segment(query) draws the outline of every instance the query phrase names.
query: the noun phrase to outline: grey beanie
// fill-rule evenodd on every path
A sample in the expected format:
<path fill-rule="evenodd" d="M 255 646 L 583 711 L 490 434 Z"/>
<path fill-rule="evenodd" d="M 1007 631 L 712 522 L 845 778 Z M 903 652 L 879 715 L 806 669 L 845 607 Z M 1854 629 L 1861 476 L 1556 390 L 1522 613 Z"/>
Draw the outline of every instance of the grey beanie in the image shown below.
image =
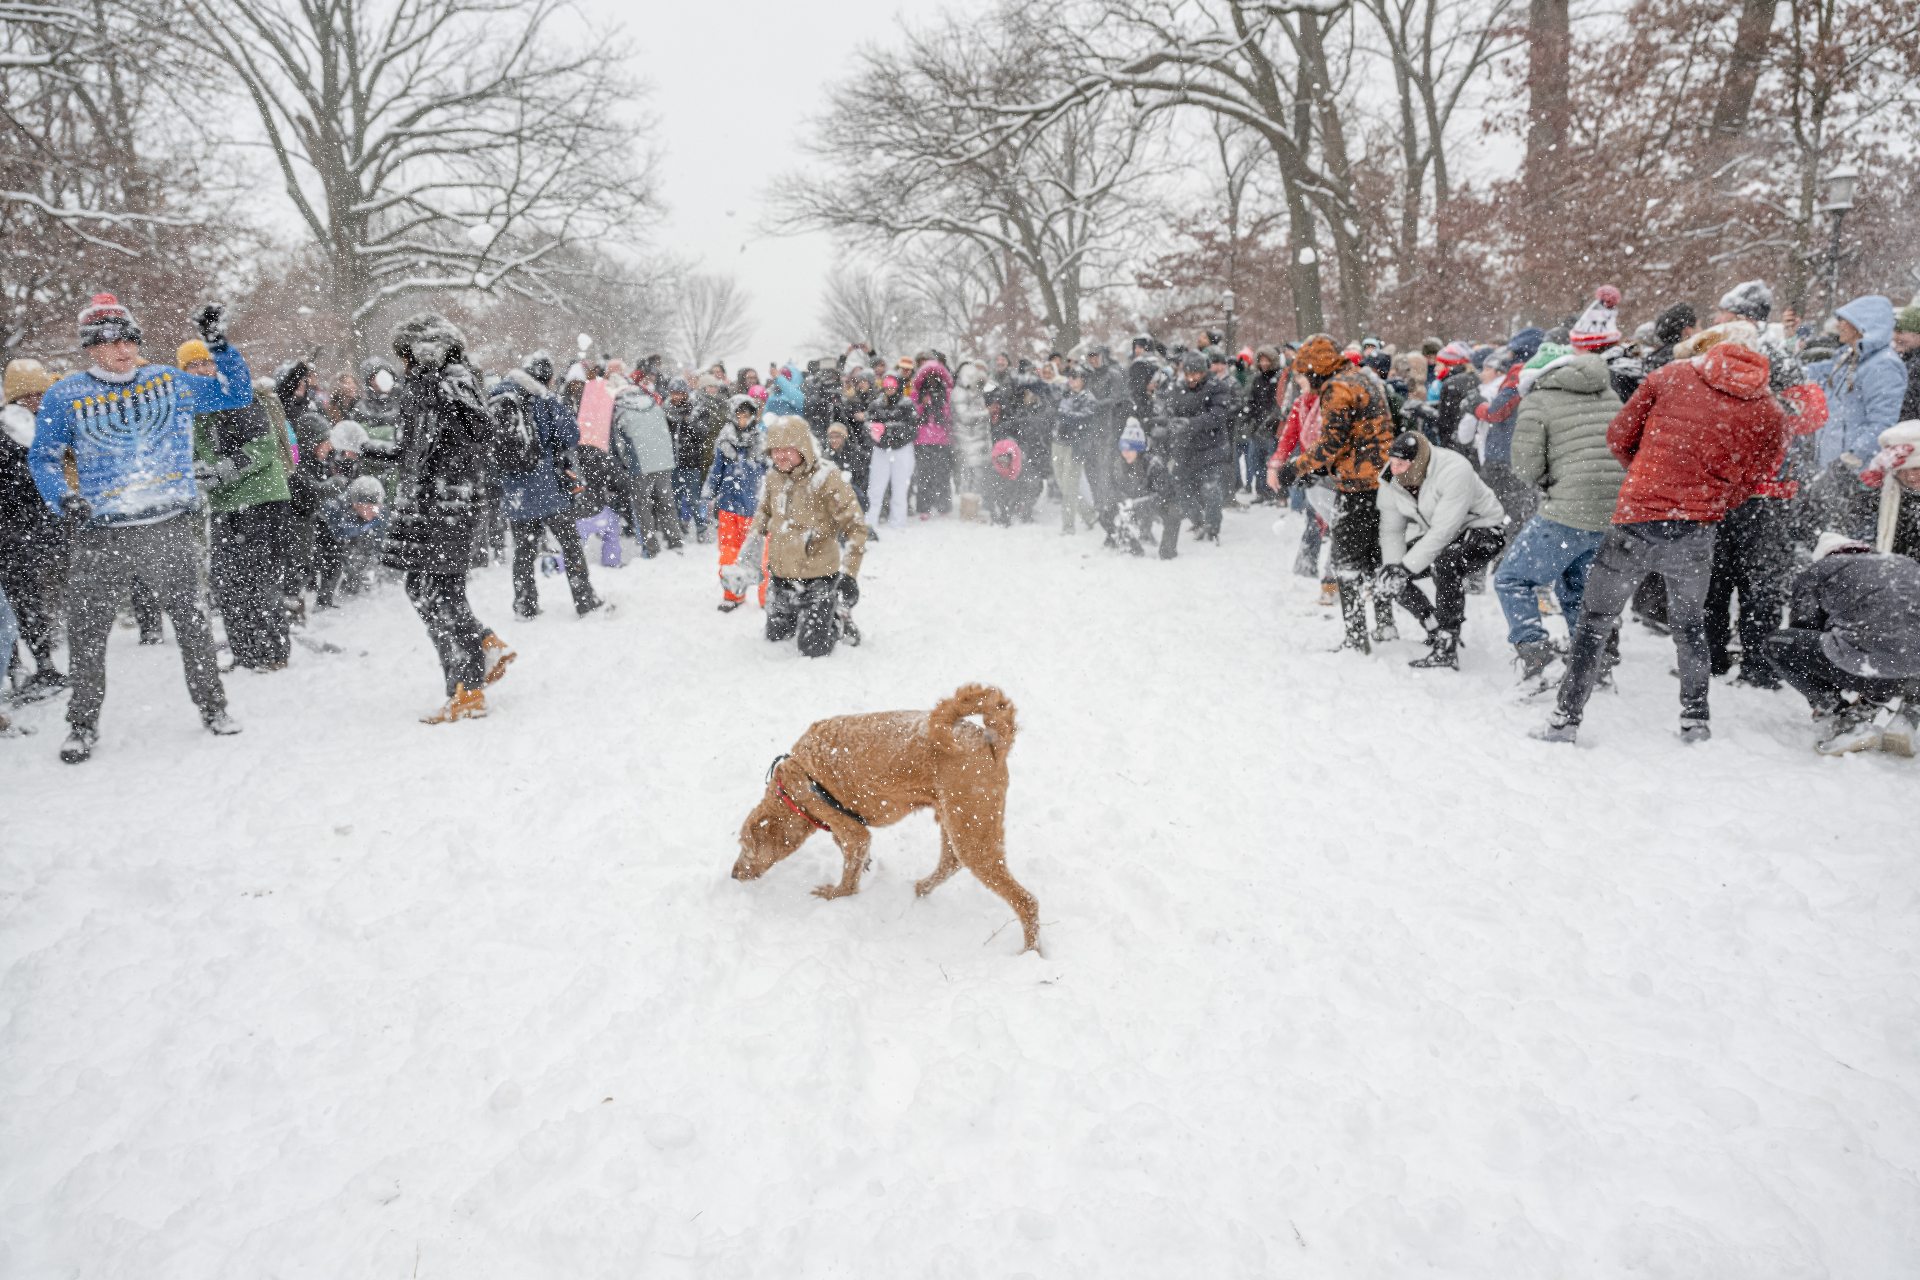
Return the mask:
<path fill-rule="evenodd" d="M 1207 372 L 1210 366 L 1207 356 L 1203 352 L 1196 350 L 1189 350 L 1181 356 L 1181 368 L 1183 372 Z"/>

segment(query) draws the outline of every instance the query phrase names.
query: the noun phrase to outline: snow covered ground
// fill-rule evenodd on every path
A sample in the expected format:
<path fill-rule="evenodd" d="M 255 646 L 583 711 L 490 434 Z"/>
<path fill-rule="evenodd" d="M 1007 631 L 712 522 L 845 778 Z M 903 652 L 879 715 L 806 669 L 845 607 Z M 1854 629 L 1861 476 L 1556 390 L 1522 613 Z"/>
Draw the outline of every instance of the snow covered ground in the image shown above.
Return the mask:
<path fill-rule="evenodd" d="M 1224 546 L 1137 562 L 1041 524 L 1011 531 L 935 521 L 876 544 L 863 577 L 865 646 L 815 663 L 761 641 L 757 610 L 720 616 L 710 547 L 595 575 L 619 616 L 578 622 L 549 578 L 546 617 L 514 623 L 503 568 L 476 577 L 475 605 L 522 653 L 483 723 L 419 726 L 440 691 L 429 644 L 396 587 L 314 624 L 342 656 L 297 651 L 289 672 L 227 679 L 241 738 L 200 732 L 173 648 L 115 632 L 101 746 L 85 768 L 59 765 L 60 703 L 27 710 L 38 736 L 0 743 L 0 1274 L 9 1277 L 1174 1277 L 1902 1277 L 1920 1257 L 1920 868 L 1911 834 L 1912 761 L 1817 758 L 1800 699 L 1716 686 L 1713 743 L 1681 746 L 1669 643 L 1632 630 L 1618 695 L 1599 694 L 1576 750 L 1527 741 L 1546 707 L 1515 700 L 1493 599 L 1474 597 L 1462 673 L 1408 671 L 1409 641 L 1365 659 L 1327 654 L 1338 624 L 1290 568 L 1300 518 L 1230 512 Z M 916 902 L 937 847 L 925 816 L 881 833 L 862 894 L 828 903 L 807 894 L 839 866 L 824 836 L 753 885 L 729 880 L 737 830 L 773 757 L 818 716 L 930 704 L 969 679 L 1001 683 L 1022 712 L 1009 814 L 1010 867 L 1040 901 L 1046 956 L 1023 955 L 1012 914 L 966 873 Z"/>

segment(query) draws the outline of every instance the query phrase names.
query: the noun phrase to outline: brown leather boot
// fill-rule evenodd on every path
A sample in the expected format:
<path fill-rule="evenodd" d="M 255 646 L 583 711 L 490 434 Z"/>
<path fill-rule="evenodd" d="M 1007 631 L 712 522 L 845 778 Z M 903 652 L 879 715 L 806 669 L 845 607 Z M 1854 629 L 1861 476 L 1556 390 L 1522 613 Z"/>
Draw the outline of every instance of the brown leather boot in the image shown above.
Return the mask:
<path fill-rule="evenodd" d="M 427 724 L 442 724 L 464 719 L 485 718 L 487 711 L 483 689 L 468 690 L 464 684 L 457 684 L 454 694 L 443 707 L 434 712 L 422 717 L 421 722 Z"/>
<path fill-rule="evenodd" d="M 498 681 L 504 676 L 507 667 L 517 656 L 516 651 L 496 634 L 489 632 L 482 639 L 483 655 L 486 661 L 485 683 L 489 685 Z"/>

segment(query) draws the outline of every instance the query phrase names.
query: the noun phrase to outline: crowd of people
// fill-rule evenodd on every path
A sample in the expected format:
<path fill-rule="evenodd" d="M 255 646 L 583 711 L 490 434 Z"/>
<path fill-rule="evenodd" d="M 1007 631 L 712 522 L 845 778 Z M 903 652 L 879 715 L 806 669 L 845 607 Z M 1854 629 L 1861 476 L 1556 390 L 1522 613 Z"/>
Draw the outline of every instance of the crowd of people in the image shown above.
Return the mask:
<path fill-rule="evenodd" d="M 1372 336 L 1344 348 L 1327 336 L 1236 351 L 1219 328 L 1180 341 L 1137 335 L 1123 361 L 1098 342 L 1066 352 L 953 360 L 934 348 L 889 360 L 864 343 L 800 364 L 680 371 L 659 357 L 557 359 L 537 350 L 503 371 L 481 371 L 456 326 L 429 312 L 398 325 L 384 354 L 330 379 L 301 359 L 257 379 L 227 337 L 224 309 L 208 303 L 169 366 L 142 360 L 143 333 L 125 305 L 101 293 L 77 317 L 84 368 L 58 378 L 31 358 L 8 364 L 0 436 L 0 626 L 13 702 L 70 694 L 63 760 L 90 758 L 105 690 L 106 637 L 124 606 L 149 644 L 172 617 L 191 695 L 211 733 L 239 732 L 226 707 L 219 650 L 255 672 L 284 668 L 305 616 L 396 577 L 428 631 L 442 668 L 445 699 L 427 723 L 476 718 L 516 652 L 472 611 L 465 576 L 495 558 L 510 560 L 515 616 L 540 613 L 540 577 L 562 574 L 577 615 L 606 616 L 586 546 L 597 537 L 600 567 L 715 544 L 722 612 L 757 603 L 768 636 L 818 658 L 860 640 L 852 615 L 867 544 L 936 518 L 1030 523 L 1056 502 L 1063 536 L 1096 529 L 1115 552 L 1177 558 L 1182 524 L 1199 544 L 1219 543 L 1225 509 L 1285 505 L 1306 515 L 1294 571 L 1320 580 L 1320 603 L 1340 609 L 1344 650 L 1398 638 L 1396 604 L 1427 639 L 1415 668 L 1458 668 L 1467 597 L 1492 583 L 1520 679 L 1544 691 L 1557 664 L 1557 706 L 1538 738 L 1573 742 L 1594 687 L 1612 679 L 1626 612 L 1676 641 L 1683 740 L 1708 738 L 1711 676 L 1802 693 L 1823 725 L 1821 751 L 1911 750 L 1920 696 L 1920 495 L 1920 384 L 1920 307 L 1855 298 L 1822 329 L 1774 312 L 1771 291 L 1758 280 L 1733 287 L 1705 317 L 1679 303 L 1623 336 L 1618 291 L 1603 286 L 1582 312 L 1490 342 L 1430 340 L 1402 352 Z M 70 671 L 53 660 L 63 617 Z M 1554 640 L 1542 615 L 1558 612 L 1568 639 Z"/>

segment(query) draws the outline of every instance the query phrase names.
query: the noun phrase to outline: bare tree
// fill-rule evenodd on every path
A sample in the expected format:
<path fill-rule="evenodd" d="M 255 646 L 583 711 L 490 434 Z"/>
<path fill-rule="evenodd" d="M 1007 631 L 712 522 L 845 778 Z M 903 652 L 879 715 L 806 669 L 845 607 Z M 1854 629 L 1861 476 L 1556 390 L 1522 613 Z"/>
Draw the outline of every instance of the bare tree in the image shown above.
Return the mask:
<path fill-rule="evenodd" d="M 0 359 L 25 345 L 49 354 L 73 342 L 70 319 L 89 292 L 111 289 L 158 324 L 182 315 L 194 296 L 237 265 L 247 239 L 224 218 L 225 208 L 196 153 L 205 150 L 181 101 L 215 95 L 206 58 L 163 33 L 182 18 L 179 0 L 67 0 L 35 4 L 0 0 L 0 303 Z"/>
<path fill-rule="evenodd" d="M 835 229 L 868 246 L 970 248 L 977 253 L 1009 255 L 1031 275 L 1047 325 L 1063 349 L 1079 342 L 1083 301 L 1090 293 L 1117 283 L 1129 237 L 1141 227 L 1134 185 L 1149 183 L 1153 130 L 1145 115 L 1118 98 L 1074 102 L 1049 115 L 1045 128 L 1005 131 L 988 145 L 957 149 L 954 141 L 1003 124 L 1002 108 L 1053 95 L 1065 85 L 1051 16 L 1013 1 L 983 20 L 949 15 L 922 29 L 908 29 L 904 50 L 864 49 L 854 57 L 854 74 L 831 93 L 831 109 L 811 150 L 826 163 L 826 173 L 786 177 L 777 188 L 785 227 Z"/>
<path fill-rule="evenodd" d="M 899 352 L 929 338 L 925 300 L 905 285 L 903 272 L 883 267 L 869 270 L 842 264 L 828 275 L 823 296 L 819 322 L 828 345 L 837 348 L 863 342 L 882 354 Z"/>
<path fill-rule="evenodd" d="M 746 315 L 752 300 L 729 275 L 690 274 L 681 282 L 674 310 L 674 336 L 680 354 L 689 368 L 704 368 L 715 359 L 738 351 L 752 331 Z"/>
<path fill-rule="evenodd" d="M 542 35 L 568 24 L 556 0 L 188 0 L 204 32 L 253 103 L 271 146 L 287 196 L 329 260 L 335 306 L 359 328 L 377 308 L 410 295 L 451 290 L 506 291 L 553 303 L 563 295 L 551 265 L 567 246 L 621 236 L 652 203 L 649 168 L 638 156 L 621 50 L 600 40 L 574 51 L 558 51 Z"/>

